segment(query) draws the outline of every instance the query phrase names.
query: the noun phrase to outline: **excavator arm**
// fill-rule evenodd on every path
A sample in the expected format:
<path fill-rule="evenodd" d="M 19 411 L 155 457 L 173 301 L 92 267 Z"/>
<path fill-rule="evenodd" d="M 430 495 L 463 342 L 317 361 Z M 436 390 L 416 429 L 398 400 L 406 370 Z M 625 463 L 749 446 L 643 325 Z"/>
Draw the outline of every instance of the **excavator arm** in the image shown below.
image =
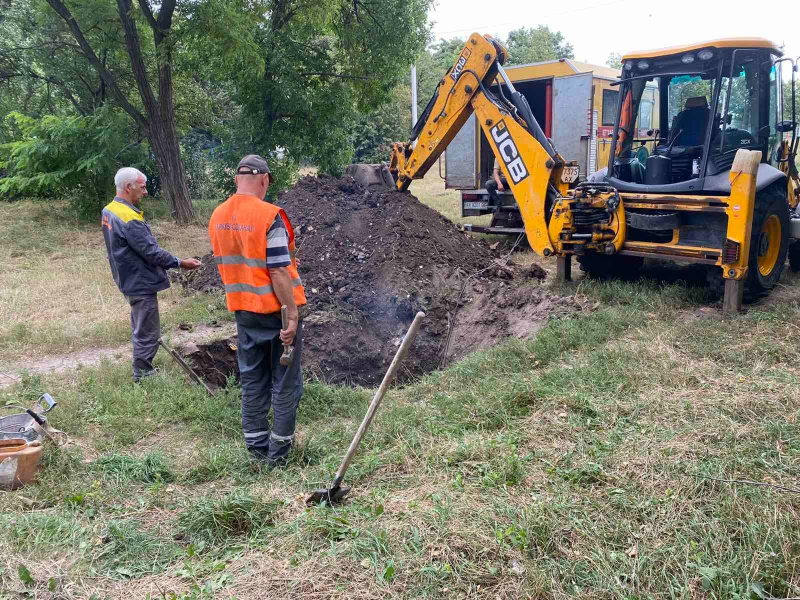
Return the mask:
<path fill-rule="evenodd" d="M 520 207 L 529 243 L 540 254 L 548 255 L 554 251 L 547 232 L 546 212 L 551 209 L 560 190 L 567 190 L 559 180 L 564 161 L 541 130 L 524 97 L 516 91 L 502 68 L 507 52 L 497 41 L 488 36 L 473 34 L 466 43 L 453 67 L 447 72 L 414 128 L 409 142 L 392 144 L 390 168 L 398 190 L 406 191 L 413 180 L 422 179 L 474 111 Z M 488 89 L 500 75 L 510 95 L 505 95 L 499 85 L 497 95 Z"/>

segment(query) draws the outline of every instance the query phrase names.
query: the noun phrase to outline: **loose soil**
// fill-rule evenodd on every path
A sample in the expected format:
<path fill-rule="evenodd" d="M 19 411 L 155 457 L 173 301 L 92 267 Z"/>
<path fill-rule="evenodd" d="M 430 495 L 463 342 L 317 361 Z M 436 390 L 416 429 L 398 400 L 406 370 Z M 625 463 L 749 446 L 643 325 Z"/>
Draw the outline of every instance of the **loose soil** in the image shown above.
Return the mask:
<path fill-rule="evenodd" d="M 408 193 L 365 190 L 349 177 L 339 179 L 322 176 L 302 178 L 295 187 L 281 194 L 276 203 L 285 209 L 296 230 L 299 268 L 309 302 L 309 313 L 304 322 L 304 368 L 314 377 L 330 382 L 373 386 L 381 380 L 417 310 L 425 312 L 427 316 L 398 378 L 402 380 L 432 371 L 481 347 L 491 346 L 510 336 L 525 338 L 534 334 L 551 316 L 583 308 L 573 298 L 554 295 L 538 284 L 545 274 L 537 265 L 523 268 L 507 263 L 506 256 L 483 241 L 458 230 L 455 225 Z M 200 346 L 187 351 L 202 372 L 221 373 L 235 352 L 235 339 L 225 339 L 212 348 Z M 211 254 L 203 258 L 204 267 L 175 277 L 189 293 L 222 290 L 222 283 Z M 213 364 L 210 368 L 201 365 L 198 356 Z"/>

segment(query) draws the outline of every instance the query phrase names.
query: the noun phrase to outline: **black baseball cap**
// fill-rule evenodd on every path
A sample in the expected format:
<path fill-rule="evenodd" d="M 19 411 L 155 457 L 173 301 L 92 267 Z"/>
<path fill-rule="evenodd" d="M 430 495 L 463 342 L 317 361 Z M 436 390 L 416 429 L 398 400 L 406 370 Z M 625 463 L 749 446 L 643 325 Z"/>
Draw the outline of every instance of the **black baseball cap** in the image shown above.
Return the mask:
<path fill-rule="evenodd" d="M 262 156 L 250 154 L 244 157 L 239 162 L 236 172 L 238 174 L 246 175 L 269 174 L 269 183 L 274 183 L 274 177 L 269 168 L 267 161 Z"/>

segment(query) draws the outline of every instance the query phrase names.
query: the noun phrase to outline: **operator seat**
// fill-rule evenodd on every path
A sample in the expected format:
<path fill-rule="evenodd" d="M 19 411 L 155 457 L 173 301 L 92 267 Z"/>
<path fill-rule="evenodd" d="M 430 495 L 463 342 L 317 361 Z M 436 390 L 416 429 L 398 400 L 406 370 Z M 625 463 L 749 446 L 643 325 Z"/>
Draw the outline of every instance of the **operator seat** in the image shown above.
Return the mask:
<path fill-rule="evenodd" d="M 708 123 L 710 110 L 705 96 L 687 98 L 684 109 L 674 118 L 671 131 L 678 134 L 678 138 L 674 141 L 674 146 L 681 146 L 685 147 L 703 145 L 705 137 L 705 131 Z"/>

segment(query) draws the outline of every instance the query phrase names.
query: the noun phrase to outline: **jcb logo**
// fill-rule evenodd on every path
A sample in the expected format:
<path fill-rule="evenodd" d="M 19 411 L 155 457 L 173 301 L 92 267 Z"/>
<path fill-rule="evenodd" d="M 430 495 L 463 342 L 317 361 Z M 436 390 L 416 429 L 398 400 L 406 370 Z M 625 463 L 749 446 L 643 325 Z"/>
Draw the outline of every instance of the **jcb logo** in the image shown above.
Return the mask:
<path fill-rule="evenodd" d="M 496 144 L 501 157 L 507 168 L 509 174 L 513 183 L 517 184 L 524 180 L 529 174 L 529 173 L 507 128 L 503 120 L 500 120 L 491 130 L 492 137 Z"/>
<path fill-rule="evenodd" d="M 460 76 L 466 64 L 468 59 L 471 54 L 471 50 L 465 49 L 461 56 L 459 58 L 455 66 L 451 72 L 450 76 L 455 83 Z"/>

